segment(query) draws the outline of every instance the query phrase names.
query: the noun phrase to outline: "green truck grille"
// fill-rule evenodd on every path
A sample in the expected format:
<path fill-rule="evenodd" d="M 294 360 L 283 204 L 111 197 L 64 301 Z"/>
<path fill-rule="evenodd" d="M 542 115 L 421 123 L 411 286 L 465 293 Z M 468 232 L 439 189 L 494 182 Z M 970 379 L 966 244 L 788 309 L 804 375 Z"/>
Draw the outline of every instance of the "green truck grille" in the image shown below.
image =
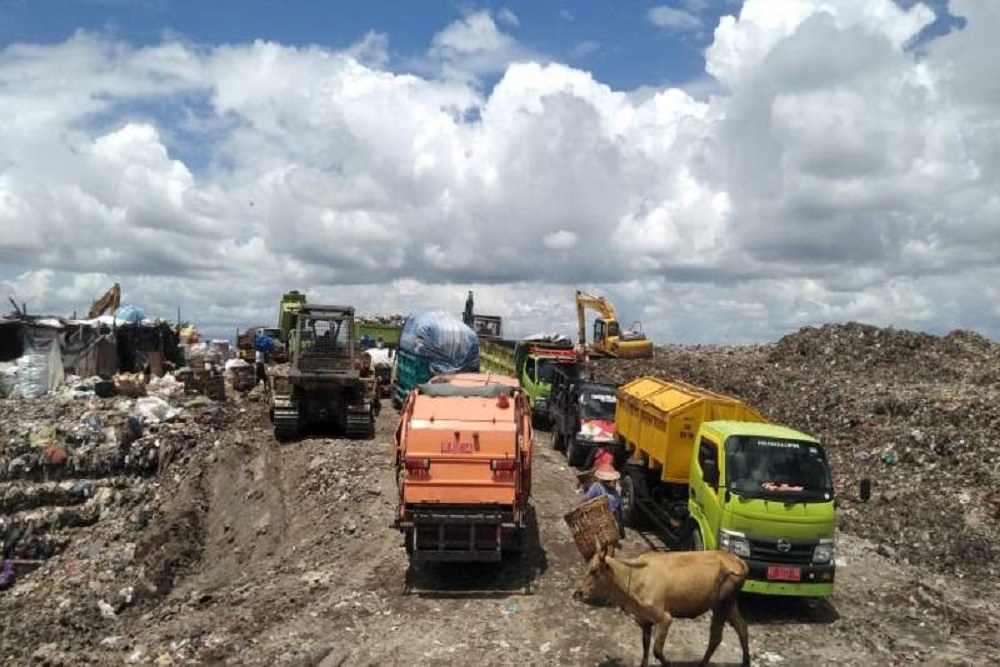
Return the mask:
<path fill-rule="evenodd" d="M 808 565 L 812 563 L 814 550 L 818 543 L 818 540 L 780 540 L 760 538 L 750 538 L 750 559 L 771 563 Z"/>

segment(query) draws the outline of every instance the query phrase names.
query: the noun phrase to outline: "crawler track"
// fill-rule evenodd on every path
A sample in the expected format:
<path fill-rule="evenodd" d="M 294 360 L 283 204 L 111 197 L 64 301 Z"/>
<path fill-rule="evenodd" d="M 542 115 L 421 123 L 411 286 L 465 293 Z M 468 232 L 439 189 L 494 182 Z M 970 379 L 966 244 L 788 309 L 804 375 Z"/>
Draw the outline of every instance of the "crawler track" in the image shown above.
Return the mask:
<path fill-rule="evenodd" d="M 348 412 L 346 419 L 345 436 L 352 439 L 367 438 L 374 436 L 374 421 L 370 412 L 364 411 Z"/>
<path fill-rule="evenodd" d="M 300 420 L 297 406 L 275 406 L 273 417 L 274 433 L 276 438 L 281 439 L 289 439 L 297 437 L 300 432 Z"/>

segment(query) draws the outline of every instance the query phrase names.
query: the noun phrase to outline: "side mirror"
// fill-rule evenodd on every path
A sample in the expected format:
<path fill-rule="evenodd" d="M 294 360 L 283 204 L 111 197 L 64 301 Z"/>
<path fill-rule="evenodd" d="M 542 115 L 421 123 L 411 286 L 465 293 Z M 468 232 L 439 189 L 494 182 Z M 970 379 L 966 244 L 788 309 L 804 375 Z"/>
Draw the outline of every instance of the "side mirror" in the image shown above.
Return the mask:
<path fill-rule="evenodd" d="M 859 495 L 862 502 L 868 502 L 871 497 L 871 481 L 869 478 L 865 478 L 860 481 Z"/>

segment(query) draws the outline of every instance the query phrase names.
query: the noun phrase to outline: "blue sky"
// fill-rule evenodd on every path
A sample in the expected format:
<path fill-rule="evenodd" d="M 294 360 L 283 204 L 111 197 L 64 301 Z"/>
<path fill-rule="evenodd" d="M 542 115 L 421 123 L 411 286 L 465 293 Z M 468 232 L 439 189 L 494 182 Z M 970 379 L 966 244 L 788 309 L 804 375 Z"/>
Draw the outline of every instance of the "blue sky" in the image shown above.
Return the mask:
<path fill-rule="evenodd" d="M 159 42 L 167 31 L 201 44 L 244 43 L 259 39 L 299 45 L 318 44 L 336 49 L 346 47 L 371 30 L 388 35 L 393 69 L 405 69 L 405 60 L 425 52 L 434 34 L 462 15 L 481 9 L 510 10 L 517 18 L 517 25 L 505 26 L 520 42 L 541 54 L 591 71 L 597 79 L 622 90 L 646 86 L 680 85 L 700 77 L 704 64 L 702 52 L 709 42 L 720 15 L 739 9 L 733 1 L 689 2 L 702 26 L 699 30 L 678 30 L 655 25 L 649 20 L 649 8 L 669 3 L 641 2 L 536 2 L 524 0 L 497 2 L 440 1 L 414 2 L 369 2 L 362 0 L 338 0 L 334 2 L 211 0 L 0 0 L 3 16 L 0 20 L 0 45 L 16 42 L 60 43 L 78 29 L 100 31 L 138 46 Z M 682 9 L 684 3 L 674 1 L 673 5 Z"/>

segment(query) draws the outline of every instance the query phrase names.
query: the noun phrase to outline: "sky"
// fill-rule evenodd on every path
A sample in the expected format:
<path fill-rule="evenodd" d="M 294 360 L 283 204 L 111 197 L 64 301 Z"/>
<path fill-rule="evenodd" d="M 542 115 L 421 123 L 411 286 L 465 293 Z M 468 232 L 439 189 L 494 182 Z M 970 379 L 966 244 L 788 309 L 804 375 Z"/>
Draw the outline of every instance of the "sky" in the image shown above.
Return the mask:
<path fill-rule="evenodd" d="M 666 2 L 271 2 L 136 0 L 0 0 L 0 292 L 40 314 L 80 314 L 115 281 L 124 299 L 154 317 L 191 319 L 209 337 L 231 337 L 236 328 L 275 322 L 281 293 L 298 288 L 313 302 L 353 304 L 360 314 L 404 314 L 440 307 L 461 314 L 467 291 L 473 289 L 478 313 L 503 316 L 508 337 L 554 331 L 576 338 L 575 289 L 607 295 L 625 326 L 637 321 L 656 343 L 745 343 L 770 341 L 804 326 L 853 321 L 942 333 L 961 327 L 1000 339 L 1000 41 L 1000 3 L 969 0 L 674 0 Z"/>

